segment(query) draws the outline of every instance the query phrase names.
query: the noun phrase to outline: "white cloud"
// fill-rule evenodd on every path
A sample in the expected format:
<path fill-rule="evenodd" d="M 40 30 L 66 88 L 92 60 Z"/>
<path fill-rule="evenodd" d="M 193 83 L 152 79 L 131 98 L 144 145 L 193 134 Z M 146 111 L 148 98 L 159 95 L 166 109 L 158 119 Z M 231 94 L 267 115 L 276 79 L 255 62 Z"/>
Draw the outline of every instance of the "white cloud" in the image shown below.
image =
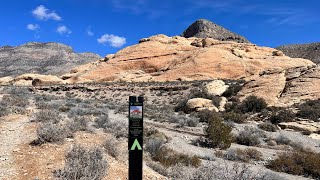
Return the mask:
<path fill-rule="evenodd" d="M 36 7 L 32 12 L 33 15 L 37 18 L 41 20 L 44 20 L 45 21 L 50 19 L 58 21 L 62 20 L 62 19 L 58 14 L 53 11 L 51 11 L 44 6 L 43 5 L 39 5 L 41 6 Z"/>
<path fill-rule="evenodd" d="M 71 34 L 72 32 L 69 28 L 63 25 L 62 26 L 58 26 L 57 30 L 56 30 L 59 34 L 63 35 L 64 34 Z"/>
<path fill-rule="evenodd" d="M 28 24 L 27 27 L 28 30 L 35 31 L 41 28 L 40 27 L 38 24 Z"/>
<path fill-rule="evenodd" d="M 94 33 L 91 29 L 91 27 L 88 27 L 86 31 L 87 31 L 87 35 L 90 36 L 94 36 Z"/>
<path fill-rule="evenodd" d="M 126 38 L 117 36 L 112 34 L 106 34 L 102 35 L 98 40 L 97 38 L 98 43 L 102 44 L 106 45 L 104 44 L 109 44 L 110 46 L 118 48 L 124 45 L 125 43 L 126 45 Z"/>

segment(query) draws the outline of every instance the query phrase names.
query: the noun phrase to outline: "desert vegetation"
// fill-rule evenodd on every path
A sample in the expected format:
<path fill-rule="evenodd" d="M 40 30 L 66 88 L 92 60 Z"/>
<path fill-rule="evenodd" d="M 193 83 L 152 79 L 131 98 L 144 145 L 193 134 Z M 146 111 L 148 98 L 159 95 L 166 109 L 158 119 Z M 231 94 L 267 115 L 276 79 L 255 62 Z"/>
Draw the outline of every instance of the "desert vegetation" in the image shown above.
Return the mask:
<path fill-rule="evenodd" d="M 314 120 L 314 118 L 302 115 L 305 109 L 316 109 L 316 101 L 312 103 L 308 101 L 294 108 L 267 107 L 266 102 L 261 98 L 250 96 L 240 101 L 236 93 L 241 90 L 241 84 L 228 84 L 231 89 L 220 95 L 211 96 L 206 92 L 200 90 L 206 82 L 198 82 L 185 88 L 176 90 L 166 83 L 150 84 L 138 84 L 139 88 L 148 88 L 140 92 L 147 97 L 145 103 L 144 159 L 147 165 L 156 173 L 167 178 L 178 179 L 266 179 L 286 179 L 280 172 L 317 179 L 316 162 L 308 162 L 320 154 L 314 148 L 308 149 L 307 132 L 303 131 L 298 140 L 289 133 L 284 133 L 280 127 L 281 123 L 300 121 L 307 118 Z M 48 173 L 58 179 L 105 179 L 113 174 L 111 166 L 119 163 L 123 167 L 127 167 L 127 143 L 128 125 L 127 117 L 128 105 L 124 97 L 129 96 L 132 90 L 121 92 L 111 89 L 106 91 L 102 88 L 94 91 L 83 88 L 65 91 L 54 88 L 44 90 L 40 89 L 6 90 L 6 94 L 1 99 L 3 117 L 14 113 L 23 116 L 28 116 L 29 123 L 34 126 L 34 138 L 27 143 L 34 149 L 65 147 L 59 152 L 66 155 L 60 159 L 64 161 L 63 165 L 53 169 Z M 200 110 L 188 108 L 188 100 L 194 98 L 208 99 L 214 107 L 219 107 L 224 97 L 228 98 L 224 108 L 218 111 L 206 108 Z M 91 141 L 97 143 L 89 147 L 85 144 Z M 116 88 L 125 87 L 125 84 L 118 84 Z M 22 111 L 11 111 L 18 106 Z M 94 137 L 103 137 L 99 143 Z M 264 170 L 257 171 L 257 165 Z M 33 111 L 27 111 L 31 106 Z"/>

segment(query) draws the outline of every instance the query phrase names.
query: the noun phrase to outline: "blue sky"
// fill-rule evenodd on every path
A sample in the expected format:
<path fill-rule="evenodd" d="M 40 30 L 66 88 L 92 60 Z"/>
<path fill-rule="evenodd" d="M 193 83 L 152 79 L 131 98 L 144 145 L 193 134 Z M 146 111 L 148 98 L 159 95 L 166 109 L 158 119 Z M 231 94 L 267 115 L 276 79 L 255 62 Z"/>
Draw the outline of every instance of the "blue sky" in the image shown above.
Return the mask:
<path fill-rule="evenodd" d="M 94 52 L 104 56 L 110 53 L 114 53 L 123 48 L 137 43 L 139 39 L 157 34 L 165 34 L 171 36 L 181 34 L 191 23 L 200 18 L 208 19 L 228 29 L 244 36 L 252 42 L 261 46 L 273 47 L 284 44 L 320 42 L 320 1 L 316 0 L 303 1 L 299 0 L 178 0 L 74 0 L 3 0 L 0 9 L 0 46 L 9 45 L 15 46 L 29 42 L 59 42 L 72 46 L 76 52 Z"/>

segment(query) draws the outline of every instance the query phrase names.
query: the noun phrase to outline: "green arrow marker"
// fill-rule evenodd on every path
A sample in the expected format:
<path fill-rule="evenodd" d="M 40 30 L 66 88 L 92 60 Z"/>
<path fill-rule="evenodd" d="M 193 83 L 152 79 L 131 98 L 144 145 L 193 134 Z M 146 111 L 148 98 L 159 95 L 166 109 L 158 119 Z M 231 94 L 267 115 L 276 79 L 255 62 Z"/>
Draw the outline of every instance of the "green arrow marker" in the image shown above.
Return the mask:
<path fill-rule="evenodd" d="M 138 150 L 142 150 L 142 149 L 137 139 L 136 138 L 130 150 L 135 150 L 136 146 L 138 149 Z"/>

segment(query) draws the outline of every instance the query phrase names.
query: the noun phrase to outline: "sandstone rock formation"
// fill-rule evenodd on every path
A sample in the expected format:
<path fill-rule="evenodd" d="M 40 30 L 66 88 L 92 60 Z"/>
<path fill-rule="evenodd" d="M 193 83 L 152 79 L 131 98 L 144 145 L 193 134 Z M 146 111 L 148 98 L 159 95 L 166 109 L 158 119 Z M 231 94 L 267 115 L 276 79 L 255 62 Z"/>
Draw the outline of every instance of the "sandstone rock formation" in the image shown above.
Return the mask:
<path fill-rule="evenodd" d="M 256 95 L 265 98 L 269 105 L 279 105 L 284 106 L 291 102 L 290 98 L 295 98 L 299 101 L 308 98 L 315 98 L 320 97 L 319 92 L 315 83 L 320 76 L 315 64 L 309 60 L 297 58 L 291 58 L 284 55 L 278 50 L 266 47 L 259 47 L 253 44 L 243 43 L 238 43 L 230 41 L 220 41 L 209 38 L 186 38 L 177 36 L 173 37 L 169 37 L 164 35 L 158 35 L 146 38 L 138 44 L 122 49 L 114 55 L 108 57 L 106 62 L 100 61 L 80 66 L 72 70 L 70 74 L 64 76 L 61 78 L 68 82 L 72 79 L 72 83 L 91 81 L 97 82 L 112 81 L 163 81 L 190 80 L 239 79 L 243 79 L 247 81 L 239 95 L 241 100 L 249 95 Z M 308 92 L 307 95 L 302 95 L 304 91 L 296 89 L 302 84 Z M 300 94 L 293 94 L 298 91 Z"/>
<path fill-rule="evenodd" d="M 79 65 L 87 63 L 101 59 L 99 55 L 91 53 L 74 53 L 71 47 L 58 43 L 28 43 L 20 46 L 14 47 L 8 46 L 0 47 L 0 77 L 9 76 L 16 76 L 27 73 L 49 74 L 56 75 L 63 74 L 69 72 L 73 68 Z"/>
<path fill-rule="evenodd" d="M 205 85 L 204 90 L 204 92 L 208 94 L 209 95 L 216 96 L 220 96 L 227 90 L 228 86 L 228 85 L 225 84 L 224 81 L 220 80 L 215 80 Z"/>
<path fill-rule="evenodd" d="M 286 45 L 275 48 L 278 49 L 283 52 L 286 55 L 293 58 L 301 58 L 308 59 L 312 61 L 317 64 L 320 63 L 320 43 L 312 43 L 308 44 L 300 44 Z"/>
<path fill-rule="evenodd" d="M 212 100 L 201 98 L 192 98 L 194 99 L 189 99 L 186 104 L 186 105 L 189 109 L 197 111 L 201 111 L 207 109 L 211 111 L 219 112 L 219 109 L 213 105 Z"/>
<path fill-rule="evenodd" d="M 182 36 L 187 38 L 191 37 L 204 38 L 211 38 L 223 41 L 233 41 L 241 43 L 249 43 L 249 41 L 244 37 L 234 33 L 208 20 L 204 19 L 200 19 L 196 21 L 185 30 L 182 34 Z"/>
<path fill-rule="evenodd" d="M 12 85 L 23 86 L 42 85 L 62 84 L 65 84 L 65 82 L 57 76 L 49 75 L 31 74 L 24 74 L 14 78 L 7 77 L 1 78 L 0 79 L 0 84 L 3 85 Z M 6 82 L 3 84 L 1 83 Z"/>

